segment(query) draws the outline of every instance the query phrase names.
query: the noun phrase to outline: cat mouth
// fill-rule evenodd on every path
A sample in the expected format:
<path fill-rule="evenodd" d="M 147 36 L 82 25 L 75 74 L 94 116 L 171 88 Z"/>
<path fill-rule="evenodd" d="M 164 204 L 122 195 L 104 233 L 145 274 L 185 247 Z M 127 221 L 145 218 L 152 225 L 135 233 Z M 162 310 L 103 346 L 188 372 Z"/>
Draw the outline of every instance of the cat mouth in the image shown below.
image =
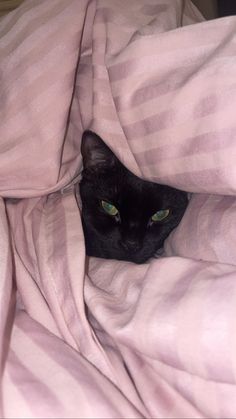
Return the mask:
<path fill-rule="evenodd" d="M 136 264 L 142 264 L 148 262 L 151 258 L 155 258 L 160 257 L 163 252 L 162 243 L 157 246 L 150 248 L 150 246 L 146 247 L 141 243 L 135 241 L 128 246 L 123 241 L 121 246 L 121 240 L 112 246 L 108 246 L 101 242 L 100 241 L 100 246 L 94 246 L 91 242 L 86 240 L 86 252 L 88 256 L 96 257 L 104 259 L 110 259 L 124 261 L 132 262 Z"/>
<path fill-rule="evenodd" d="M 121 249 L 117 249 L 117 254 L 115 257 L 116 259 L 133 262 L 133 263 L 140 264 L 147 262 L 152 258 L 158 258 L 162 256 L 164 252 L 163 246 L 163 242 L 158 244 L 160 245 L 151 249 L 150 248 L 150 247 L 145 249 L 145 248 L 142 244 L 140 245 L 135 246 L 131 249 L 127 250 L 126 251 L 124 246 L 121 247 Z M 113 255 L 112 259 L 113 257 L 114 259 L 114 253 Z"/>
<path fill-rule="evenodd" d="M 117 250 L 117 252 L 116 253 L 113 248 L 112 252 L 110 252 L 109 249 L 103 249 L 100 253 L 97 248 L 92 250 L 91 246 L 86 252 L 88 256 L 101 258 L 104 259 L 110 259 L 124 261 L 132 262 L 138 264 L 142 264 L 148 261 L 150 258 L 155 257 L 155 252 L 150 253 L 146 254 L 140 254 L 140 252 L 130 252 Z"/>

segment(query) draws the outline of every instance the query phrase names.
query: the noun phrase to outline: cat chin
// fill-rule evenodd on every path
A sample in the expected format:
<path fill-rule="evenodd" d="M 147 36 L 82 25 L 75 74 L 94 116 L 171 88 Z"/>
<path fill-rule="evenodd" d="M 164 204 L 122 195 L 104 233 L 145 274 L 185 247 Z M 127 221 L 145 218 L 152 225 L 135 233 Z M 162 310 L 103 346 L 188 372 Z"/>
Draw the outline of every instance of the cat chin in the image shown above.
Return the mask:
<path fill-rule="evenodd" d="M 151 258 L 151 256 L 147 257 L 139 258 L 141 257 L 129 257 L 126 255 L 125 257 L 118 255 L 99 255 L 97 251 L 93 252 L 86 251 L 88 257 L 95 257 L 101 259 L 112 260 L 116 260 L 129 262 L 137 264 L 143 264 L 148 262 Z"/>
<path fill-rule="evenodd" d="M 154 251 L 151 253 L 138 252 L 134 253 L 122 252 L 122 250 L 118 249 L 115 251 L 113 246 L 112 251 L 110 250 L 112 249 L 105 249 L 101 246 L 94 248 L 91 246 L 87 244 L 86 247 L 86 252 L 87 256 L 99 258 L 104 259 L 113 259 L 123 261 L 131 262 L 137 264 L 142 264 L 148 262 L 152 257 L 156 257 L 156 252 Z"/>

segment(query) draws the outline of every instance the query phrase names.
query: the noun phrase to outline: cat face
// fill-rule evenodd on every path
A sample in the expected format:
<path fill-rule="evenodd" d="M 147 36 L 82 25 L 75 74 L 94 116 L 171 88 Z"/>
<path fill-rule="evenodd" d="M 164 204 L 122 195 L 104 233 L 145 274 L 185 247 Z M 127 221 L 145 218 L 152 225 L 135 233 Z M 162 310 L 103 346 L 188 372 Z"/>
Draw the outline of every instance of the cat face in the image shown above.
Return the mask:
<path fill-rule="evenodd" d="M 100 137 L 90 131 L 86 131 L 83 135 L 81 148 L 84 169 L 82 173 L 82 179 L 80 183 L 80 192 L 82 203 L 82 220 L 85 238 L 86 253 L 91 256 L 130 261 L 137 263 L 143 263 L 155 254 L 157 250 L 163 246 L 163 242 L 169 234 L 179 223 L 184 213 L 188 202 L 186 193 L 170 187 L 143 180 L 134 175 L 127 169 L 122 164 L 105 144 Z"/>

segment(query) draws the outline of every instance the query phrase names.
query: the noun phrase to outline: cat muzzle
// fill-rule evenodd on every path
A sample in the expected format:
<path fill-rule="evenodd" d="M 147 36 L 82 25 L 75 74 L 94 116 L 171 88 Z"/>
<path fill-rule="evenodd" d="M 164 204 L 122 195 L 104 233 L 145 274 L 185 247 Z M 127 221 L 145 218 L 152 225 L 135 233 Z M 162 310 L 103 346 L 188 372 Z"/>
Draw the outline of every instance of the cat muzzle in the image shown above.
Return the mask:
<path fill-rule="evenodd" d="M 123 241 L 121 241 L 121 245 L 124 249 L 125 250 L 134 253 L 141 249 L 141 243 L 136 240 L 132 239 L 127 239 Z"/>

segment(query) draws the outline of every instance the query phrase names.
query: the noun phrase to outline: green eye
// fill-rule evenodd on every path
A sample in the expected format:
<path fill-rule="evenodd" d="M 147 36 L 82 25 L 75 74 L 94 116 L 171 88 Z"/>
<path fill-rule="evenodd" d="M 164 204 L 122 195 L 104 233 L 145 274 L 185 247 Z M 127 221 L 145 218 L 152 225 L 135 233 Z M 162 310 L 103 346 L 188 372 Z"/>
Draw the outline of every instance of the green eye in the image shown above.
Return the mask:
<path fill-rule="evenodd" d="M 164 210 L 160 210 L 155 213 L 151 218 L 152 221 L 154 222 L 158 222 L 162 221 L 166 218 L 167 218 L 170 213 L 170 210 L 168 209 Z"/>
<path fill-rule="evenodd" d="M 118 213 L 119 212 L 115 206 L 107 202 L 102 200 L 101 202 L 102 206 L 102 207 L 106 213 L 112 216 L 116 216 Z"/>

